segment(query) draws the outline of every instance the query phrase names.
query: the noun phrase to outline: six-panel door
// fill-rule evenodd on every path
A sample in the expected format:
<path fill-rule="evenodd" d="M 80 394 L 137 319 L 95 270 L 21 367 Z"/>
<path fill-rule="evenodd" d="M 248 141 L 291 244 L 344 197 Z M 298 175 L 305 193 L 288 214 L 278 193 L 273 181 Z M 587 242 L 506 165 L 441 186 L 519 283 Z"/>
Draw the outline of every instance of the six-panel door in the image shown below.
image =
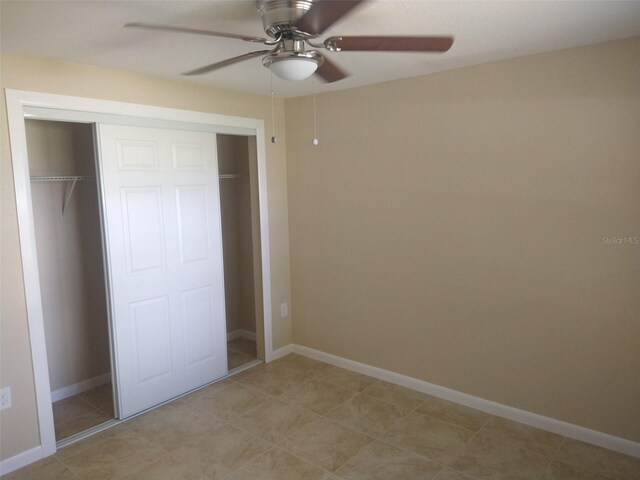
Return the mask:
<path fill-rule="evenodd" d="M 100 124 L 98 128 L 101 180 L 103 188 L 108 264 L 110 270 L 114 345 L 120 413 L 120 418 L 125 418 L 225 375 L 227 371 L 223 260 L 215 134 L 198 132 Z"/>

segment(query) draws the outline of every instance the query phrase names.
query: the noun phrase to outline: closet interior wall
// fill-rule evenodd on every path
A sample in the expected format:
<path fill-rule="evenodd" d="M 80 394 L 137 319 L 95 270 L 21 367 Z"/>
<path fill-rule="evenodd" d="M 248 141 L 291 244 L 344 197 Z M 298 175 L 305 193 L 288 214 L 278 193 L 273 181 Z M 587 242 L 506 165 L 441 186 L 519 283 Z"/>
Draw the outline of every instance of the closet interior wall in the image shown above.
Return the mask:
<path fill-rule="evenodd" d="M 68 181 L 31 182 L 31 187 L 39 272 L 50 381 L 54 401 L 66 392 L 82 389 L 82 385 L 109 382 L 110 352 L 104 276 L 100 218 L 95 170 L 93 136 L 92 126 L 88 124 L 27 120 L 26 125 L 30 176 L 86 176 L 90 178 L 77 182 L 70 198 L 63 217 L 62 213 L 65 198 L 73 184 Z"/>
<path fill-rule="evenodd" d="M 246 136 L 224 135 L 217 135 L 218 162 L 220 177 L 220 198 L 223 238 L 226 312 L 227 330 L 229 338 L 240 338 L 258 340 L 258 352 L 252 353 L 255 359 L 263 350 L 260 340 L 262 334 L 261 323 L 261 289 L 259 269 L 260 261 L 259 242 L 259 226 L 256 172 L 252 172 L 251 164 L 252 156 L 252 145 L 255 151 L 255 139 Z M 255 179 L 256 185 L 251 186 Z"/>

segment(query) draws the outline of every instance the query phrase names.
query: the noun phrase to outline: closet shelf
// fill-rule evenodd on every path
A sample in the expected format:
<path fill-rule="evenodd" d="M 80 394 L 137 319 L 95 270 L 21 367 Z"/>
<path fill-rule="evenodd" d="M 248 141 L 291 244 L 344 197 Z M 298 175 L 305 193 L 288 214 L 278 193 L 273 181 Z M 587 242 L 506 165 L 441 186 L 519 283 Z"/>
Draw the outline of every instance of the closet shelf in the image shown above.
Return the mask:
<path fill-rule="evenodd" d="M 67 208 L 72 196 L 77 181 L 82 181 L 90 179 L 95 177 L 87 176 L 31 176 L 30 178 L 32 182 L 72 182 L 71 186 L 68 192 L 65 196 L 62 211 L 62 217 L 64 218 Z"/>
<path fill-rule="evenodd" d="M 219 174 L 219 179 L 236 179 L 241 178 L 241 176 L 240 174 L 236 174 L 229 173 L 225 174 Z"/>
<path fill-rule="evenodd" d="M 86 180 L 94 178 L 90 176 L 31 176 L 30 179 L 33 182 L 44 182 L 75 181 L 81 181 Z"/>

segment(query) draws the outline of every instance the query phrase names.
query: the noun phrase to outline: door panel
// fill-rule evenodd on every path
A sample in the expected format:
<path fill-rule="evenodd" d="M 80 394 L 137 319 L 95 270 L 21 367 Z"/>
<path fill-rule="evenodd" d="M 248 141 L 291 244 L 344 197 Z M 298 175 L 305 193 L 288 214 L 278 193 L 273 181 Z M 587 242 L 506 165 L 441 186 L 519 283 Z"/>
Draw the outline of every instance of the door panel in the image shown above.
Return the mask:
<path fill-rule="evenodd" d="M 138 171 L 157 171 L 159 167 L 158 150 L 158 146 L 154 141 L 117 140 L 117 146 L 119 170 Z"/>
<path fill-rule="evenodd" d="M 136 363 L 137 383 L 142 384 L 164 375 L 170 375 L 172 370 L 171 365 L 171 344 L 169 307 L 168 297 L 165 296 L 131 304 L 131 321 L 133 325 L 132 333 L 134 337 L 131 343 L 134 347 L 133 358 Z"/>
<path fill-rule="evenodd" d="M 209 201 L 207 197 L 206 185 L 199 186 L 181 187 L 176 188 L 176 199 L 178 219 L 178 228 L 181 262 L 188 263 L 208 260 L 210 249 L 210 244 L 208 218 Z"/>
<path fill-rule="evenodd" d="M 203 171 L 206 167 L 206 151 L 198 144 L 173 144 L 173 165 L 176 170 L 195 171 Z"/>
<path fill-rule="evenodd" d="M 148 187 L 146 188 L 125 188 L 121 189 L 122 200 L 121 198 L 123 218 L 129 273 L 140 272 L 145 270 L 163 268 L 165 264 L 164 229 L 160 187 Z"/>
<path fill-rule="evenodd" d="M 186 365 L 190 366 L 197 362 L 210 358 L 215 352 L 215 339 L 212 324 L 208 319 L 213 315 L 212 294 L 211 287 L 193 289 L 192 291 L 183 293 L 183 312 L 186 325 L 187 323 L 186 336 Z"/>
<path fill-rule="evenodd" d="M 100 124 L 98 130 L 109 264 L 112 281 L 114 346 L 121 418 L 125 418 L 227 374 L 225 307 L 217 160 L 214 134 L 197 132 Z"/>

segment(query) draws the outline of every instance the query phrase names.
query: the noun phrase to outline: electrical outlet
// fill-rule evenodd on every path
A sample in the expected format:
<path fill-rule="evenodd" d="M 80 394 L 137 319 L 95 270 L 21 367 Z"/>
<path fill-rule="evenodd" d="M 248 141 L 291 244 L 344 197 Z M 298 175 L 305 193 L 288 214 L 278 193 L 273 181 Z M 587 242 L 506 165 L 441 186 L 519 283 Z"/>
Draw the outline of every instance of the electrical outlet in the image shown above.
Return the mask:
<path fill-rule="evenodd" d="M 1 389 L 0 390 L 0 410 L 8 409 L 12 406 L 11 391 L 10 387 L 6 387 Z"/>
<path fill-rule="evenodd" d="M 285 302 L 280 305 L 281 309 L 281 317 L 284 318 L 288 316 L 288 303 Z"/>

